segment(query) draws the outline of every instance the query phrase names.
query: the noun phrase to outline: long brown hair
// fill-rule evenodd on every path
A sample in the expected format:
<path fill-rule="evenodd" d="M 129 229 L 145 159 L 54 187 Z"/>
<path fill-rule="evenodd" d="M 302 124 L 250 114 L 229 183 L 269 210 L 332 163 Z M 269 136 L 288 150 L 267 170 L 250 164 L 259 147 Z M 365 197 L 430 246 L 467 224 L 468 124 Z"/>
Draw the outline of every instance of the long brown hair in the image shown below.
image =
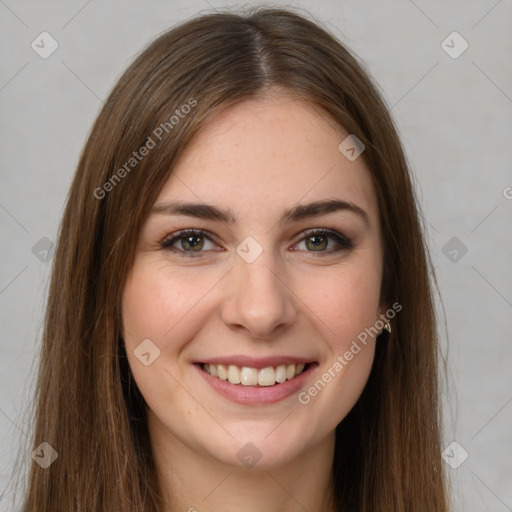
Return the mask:
<path fill-rule="evenodd" d="M 398 302 L 403 308 L 393 321 L 391 335 L 377 346 L 371 376 L 358 402 L 337 428 L 332 481 L 339 511 L 448 511 L 447 485 L 441 458 L 441 423 L 438 393 L 438 340 L 429 260 L 419 210 L 403 149 L 388 111 L 362 64 L 326 30 L 303 16 L 287 10 L 262 8 L 239 14 L 227 12 L 202 15 L 171 29 L 156 39 L 134 60 L 115 86 L 95 122 L 80 159 L 68 197 L 54 257 L 36 388 L 32 450 L 44 441 L 55 449 L 59 457 L 45 470 L 33 461 L 24 495 L 24 512 L 97 511 L 120 512 L 162 510 L 161 495 L 150 448 L 143 399 L 131 376 L 122 340 L 121 294 L 133 261 L 139 232 L 159 192 L 186 147 L 205 122 L 229 105 L 260 95 L 275 86 L 316 105 L 351 134 L 355 134 L 366 146 L 363 155 L 377 191 L 385 248 L 382 299 L 389 304 Z M 133 157 L 144 145 L 148 150 L 143 158 Z"/>

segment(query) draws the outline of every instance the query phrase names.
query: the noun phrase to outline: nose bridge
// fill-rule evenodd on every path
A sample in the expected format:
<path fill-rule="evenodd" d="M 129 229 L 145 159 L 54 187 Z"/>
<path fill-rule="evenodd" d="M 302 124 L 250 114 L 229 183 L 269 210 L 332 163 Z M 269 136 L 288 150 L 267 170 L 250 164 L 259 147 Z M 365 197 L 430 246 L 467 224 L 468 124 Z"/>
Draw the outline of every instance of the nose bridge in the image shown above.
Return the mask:
<path fill-rule="evenodd" d="M 283 272 L 279 275 L 279 265 L 271 251 L 264 251 L 260 244 L 256 245 L 254 239 L 242 242 L 237 249 L 230 280 L 229 287 L 223 310 L 223 318 L 225 323 L 232 326 L 243 326 L 255 337 L 268 337 L 276 327 L 293 322 L 296 316 L 296 310 L 293 298 L 293 294 L 283 281 L 285 276 Z"/>

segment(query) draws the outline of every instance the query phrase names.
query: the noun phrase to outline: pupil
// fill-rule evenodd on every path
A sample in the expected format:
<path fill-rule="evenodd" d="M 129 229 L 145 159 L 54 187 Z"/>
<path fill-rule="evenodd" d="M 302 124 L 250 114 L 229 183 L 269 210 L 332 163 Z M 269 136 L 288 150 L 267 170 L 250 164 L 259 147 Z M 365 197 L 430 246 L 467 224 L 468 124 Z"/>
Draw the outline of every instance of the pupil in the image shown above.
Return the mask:
<path fill-rule="evenodd" d="M 310 240 L 316 240 L 316 242 L 313 242 L 313 246 L 316 247 L 320 247 L 318 246 L 322 245 L 322 247 L 325 242 L 325 237 L 321 236 L 312 236 L 311 235 Z"/>
<path fill-rule="evenodd" d="M 200 237 L 199 237 L 195 235 L 191 235 L 186 238 L 186 243 L 190 248 L 194 248 L 196 245 L 199 246 L 200 249 L 201 247 Z M 196 239 L 196 242 L 193 242 L 194 239 Z"/>

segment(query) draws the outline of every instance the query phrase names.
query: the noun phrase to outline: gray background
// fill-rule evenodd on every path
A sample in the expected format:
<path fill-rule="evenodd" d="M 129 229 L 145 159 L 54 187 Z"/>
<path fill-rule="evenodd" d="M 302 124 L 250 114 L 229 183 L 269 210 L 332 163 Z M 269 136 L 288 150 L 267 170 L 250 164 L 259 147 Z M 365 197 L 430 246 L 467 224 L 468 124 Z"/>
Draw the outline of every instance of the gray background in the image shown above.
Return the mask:
<path fill-rule="evenodd" d="M 512 0 L 482 0 L 442 2 L 421 0 L 361 1 L 310 0 L 291 4 L 309 10 L 367 63 L 395 117 L 417 182 L 417 189 L 428 228 L 429 244 L 438 277 L 447 323 L 443 330 L 443 344 L 448 354 L 449 377 L 444 385 L 446 446 L 454 440 L 461 445 L 447 451 L 453 465 L 466 450 L 470 456 L 456 469 L 449 469 L 454 485 L 455 511 L 512 511 L 512 357 L 512 273 L 511 269 L 512 199 L 511 145 L 512 129 Z M 49 273 L 49 261 L 44 262 L 45 236 L 53 242 L 72 175 L 90 127 L 115 80 L 147 42 L 170 26 L 201 11 L 238 5 L 217 0 L 157 1 L 51 1 L 47 2 L 0 0 L 0 33 L 2 60 L 0 80 L 1 151 L 0 156 L 0 253 L 0 494 L 0 510 L 10 510 L 10 478 L 19 443 L 31 428 L 22 418 L 29 398 Z M 43 30 L 49 32 L 60 46 L 48 59 L 42 59 L 30 46 Z M 456 59 L 447 54 L 462 49 L 461 42 L 449 37 L 443 49 L 442 41 L 455 30 L 468 42 L 469 48 Z"/>

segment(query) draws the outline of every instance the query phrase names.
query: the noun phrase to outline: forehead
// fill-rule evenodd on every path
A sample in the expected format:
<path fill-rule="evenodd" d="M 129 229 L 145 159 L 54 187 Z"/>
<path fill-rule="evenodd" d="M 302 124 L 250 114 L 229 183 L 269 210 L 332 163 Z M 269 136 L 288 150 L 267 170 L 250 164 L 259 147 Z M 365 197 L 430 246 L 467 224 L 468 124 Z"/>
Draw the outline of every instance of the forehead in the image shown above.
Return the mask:
<path fill-rule="evenodd" d="M 337 198 L 353 202 L 365 210 L 374 223 L 378 217 L 376 197 L 370 173 L 361 157 L 350 162 L 337 147 L 349 134 L 318 108 L 284 93 L 273 93 L 263 97 L 247 100 L 228 107 L 206 123 L 187 149 L 164 186 L 156 202 L 178 199 L 203 202 L 231 208 L 241 217 L 255 215 L 260 219 L 264 216 L 279 216 L 286 206 L 329 198 Z"/>

